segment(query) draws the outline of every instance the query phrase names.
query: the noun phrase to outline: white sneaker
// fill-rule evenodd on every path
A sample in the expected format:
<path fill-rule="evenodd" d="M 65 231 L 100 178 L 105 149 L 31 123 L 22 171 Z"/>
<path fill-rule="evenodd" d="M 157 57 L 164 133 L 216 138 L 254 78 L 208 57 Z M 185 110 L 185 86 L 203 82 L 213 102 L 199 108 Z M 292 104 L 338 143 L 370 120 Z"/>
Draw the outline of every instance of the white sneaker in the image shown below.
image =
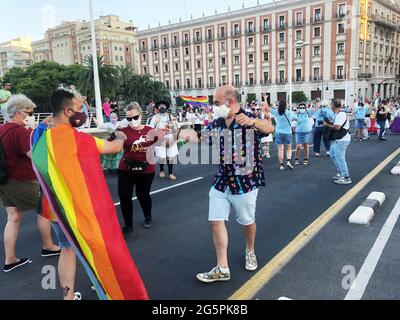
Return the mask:
<path fill-rule="evenodd" d="M 253 271 L 257 270 L 258 266 L 258 263 L 257 258 L 254 252 L 255 251 L 250 251 L 252 252 L 246 252 L 245 265 L 246 270 L 249 271 Z"/>
<path fill-rule="evenodd" d="M 74 295 L 74 299 L 72 300 L 77 301 L 81 301 L 82 299 L 82 294 L 78 292 L 75 292 Z"/>
<path fill-rule="evenodd" d="M 350 178 L 339 177 L 341 178 L 335 181 L 334 182 L 339 185 L 348 185 L 352 184 L 352 182 Z"/>
<path fill-rule="evenodd" d="M 342 176 L 338 173 L 337 175 L 332 177 L 333 180 L 336 181 L 340 179 L 341 177 Z"/>

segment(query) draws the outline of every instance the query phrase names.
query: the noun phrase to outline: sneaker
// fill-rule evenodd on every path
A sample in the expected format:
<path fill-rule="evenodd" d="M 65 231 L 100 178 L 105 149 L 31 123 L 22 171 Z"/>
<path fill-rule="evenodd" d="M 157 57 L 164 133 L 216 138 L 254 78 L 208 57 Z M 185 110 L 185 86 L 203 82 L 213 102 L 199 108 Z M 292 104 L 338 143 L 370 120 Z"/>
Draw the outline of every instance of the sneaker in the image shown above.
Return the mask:
<path fill-rule="evenodd" d="M 222 281 L 229 281 L 231 278 L 230 272 L 224 273 L 221 271 L 219 267 L 215 267 L 215 268 L 210 271 L 210 272 L 198 274 L 197 277 L 198 280 L 204 283 L 210 283 Z"/>
<path fill-rule="evenodd" d="M 96 291 L 96 289 L 94 285 L 91 285 L 90 287 L 92 291 Z"/>
<path fill-rule="evenodd" d="M 308 159 L 305 159 L 303 164 L 304 166 L 308 166 L 309 162 Z"/>
<path fill-rule="evenodd" d="M 165 173 L 164 172 L 160 172 L 160 175 L 159 175 L 161 179 L 164 179 L 165 177 Z"/>
<path fill-rule="evenodd" d="M 283 165 L 280 166 L 280 171 L 285 171 L 285 166 Z"/>
<path fill-rule="evenodd" d="M 293 165 L 289 162 L 288 161 L 286 165 L 289 169 L 293 170 L 294 169 Z"/>
<path fill-rule="evenodd" d="M 41 255 L 43 257 L 49 257 L 60 256 L 61 252 L 61 248 L 60 250 L 52 251 L 43 249 Z"/>
<path fill-rule="evenodd" d="M 123 233 L 125 234 L 129 234 L 133 233 L 133 227 L 124 227 L 122 230 Z"/>
<path fill-rule="evenodd" d="M 315 157 L 320 157 L 321 156 L 320 153 L 315 153 Z"/>
<path fill-rule="evenodd" d="M 7 273 L 12 271 L 13 270 L 26 264 L 31 263 L 31 262 L 28 258 L 25 258 L 21 259 L 17 262 L 13 264 L 5 265 L 4 264 L 3 272 Z"/>
<path fill-rule="evenodd" d="M 327 157 L 330 157 L 330 152 L 328 152 L 326 153 Z"/>
<path fill-rule="evenodd" d="M 258 266 L 257 258 L 254 252 L 253 251 L 251 252 L 246 252 L 245 267 L 247 271 L 253 271 L 257 270 Z"/>
<path fill-rule="evenodd" d="M 151 229 L 152 227 L 152 221 L 150 220 L 146 220 L 144 223 L 144 228 L 147 229 Z"/>
<path fill-rule="evenodd" d="M 342 176 L 338 173 L 337 175 L 332 177 L 333 180 L 335 181 L 340 179 L 341 177 Z"/>
<path fill-rule="evenodd" d="M 173 181 L 176 181 L 177 179 L 177 177 L 175 175 L 171 174 L 170 176 L 169 174 L 169 179 Z"/>
<path fill-rule="evenodd" d="M 300 163 L 298 159 L 295 160 L 295 165 L 300 165 Z"/>
<path fill-rule="evenodd" d="M 77 301 L 81 301 L 82 299 L 82 294 L 78 292 L 75 292 L 74 295 L 74 299 L 72 300 Z"/>
<path fill-rule="evenodd" d="M 352 184 L 352 182 L 350 178 L 348 178 L 340 177 L 339 179 L 334 181 L 336 184 L 341 185 L 348 185 Z"/>

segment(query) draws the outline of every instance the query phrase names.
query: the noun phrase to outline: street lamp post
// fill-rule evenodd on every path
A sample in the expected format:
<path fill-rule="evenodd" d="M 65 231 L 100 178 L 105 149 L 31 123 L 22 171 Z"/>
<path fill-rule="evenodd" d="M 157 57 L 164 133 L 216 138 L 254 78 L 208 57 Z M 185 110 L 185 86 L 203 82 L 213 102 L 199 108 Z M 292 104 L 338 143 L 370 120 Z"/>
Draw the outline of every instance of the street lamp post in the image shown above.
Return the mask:
<path fill-rule="evenodd" d="M 96 38 L 95 28 L 94 15 L 94 0 L 89 0 L 89 5 L 91 25 L 92 48 L 93 67 L 94 77 L 95 94 L 96 112 L 96 117 L 98 121 L 98 127 L 102 126 L 103 124 L 102 102 L 101 95 L 99 78 L 98 65 L 97 49 Z"/>

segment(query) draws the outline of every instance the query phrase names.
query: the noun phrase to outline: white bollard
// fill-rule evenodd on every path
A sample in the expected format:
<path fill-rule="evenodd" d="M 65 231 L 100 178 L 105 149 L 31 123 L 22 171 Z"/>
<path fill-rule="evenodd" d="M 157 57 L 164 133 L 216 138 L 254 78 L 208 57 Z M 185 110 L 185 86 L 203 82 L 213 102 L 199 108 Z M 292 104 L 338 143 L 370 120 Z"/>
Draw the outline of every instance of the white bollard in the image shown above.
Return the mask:
<path fill-rule="evenodd" d="M 374 217 L 377 210 L 382 206 L 386 199 L 385 193 L 379 192 L 372 192 L 362 205 L 358 207 L 354 213 L 350 216 L 349 221 L 350 224 L 354 224 L 366 226 L 369 226 Z"/>

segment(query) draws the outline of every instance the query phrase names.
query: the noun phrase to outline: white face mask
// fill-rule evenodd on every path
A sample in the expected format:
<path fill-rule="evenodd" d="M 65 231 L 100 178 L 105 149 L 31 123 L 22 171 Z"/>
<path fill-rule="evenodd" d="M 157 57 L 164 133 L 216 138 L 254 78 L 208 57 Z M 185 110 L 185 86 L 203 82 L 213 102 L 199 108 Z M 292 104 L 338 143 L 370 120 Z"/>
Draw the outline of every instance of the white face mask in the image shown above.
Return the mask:
<path fill-rule="evenodd" d="M 28 117 L 24 119 L 24 122 L 25 126 L 29 127 L 33 129 L 36 127 L 36 121 L 35 116 L 28 116 Z"/>
<path fill-rule="evenodd" d="M 307 111 L 304 109 L 300 109 L 300 113 L 303 114 Z"/>
<path fill-rule="evenodd" d="M 130 124 L 130 125 L 132 128 L 136 128 L 140 127 L 141 123 L 141 118 L 137 119 L 139 120 L 132 120 Z"/>
<path fill-rule="evenodd" d="M 215 115 L 219 118 L 227 119 L 229 116 L 231 110 L 225 105 L 221 105 L 223 106 L 214 106 L 213 109 Z"/>

